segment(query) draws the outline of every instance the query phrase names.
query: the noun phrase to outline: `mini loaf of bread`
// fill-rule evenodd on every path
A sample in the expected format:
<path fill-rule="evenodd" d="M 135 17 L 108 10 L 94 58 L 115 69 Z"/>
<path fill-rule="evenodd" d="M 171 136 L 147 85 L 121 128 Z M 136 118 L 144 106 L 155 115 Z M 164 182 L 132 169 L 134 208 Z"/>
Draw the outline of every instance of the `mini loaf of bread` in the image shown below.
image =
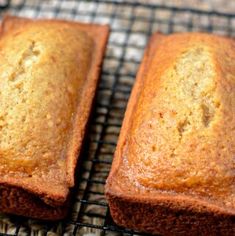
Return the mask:
<path fill-rule="evenodd" d="M 35 21 L 14 17 L 6 17 L 2 24 L 0 40 L 0 146 L 0 211 L 28 216 L 36 218 L 56 220 L 65 216 L 67 211 L 67 202 L 70 188 L 74 186 L 74 172 L 78 156 L 80 151 L 98 80 L 100 68 L 108 34 L 108 27 L 55 20 L 41 20 Z"/>
<path fill-rule="evenodd" d="M 106 194 L 110 207 L 112 216 L 117 224 L 133 229 L 155 234 L 159 233 L 165 235 L 202 235 L 235 235 L 235 44 L 234 40 L 224 37 L 200 33 L 184 33 L 165 36 L 158 34 L 153 35 L 145 53 L 128 106 L 122 128 L 111 171 L 106 186 Z"/>

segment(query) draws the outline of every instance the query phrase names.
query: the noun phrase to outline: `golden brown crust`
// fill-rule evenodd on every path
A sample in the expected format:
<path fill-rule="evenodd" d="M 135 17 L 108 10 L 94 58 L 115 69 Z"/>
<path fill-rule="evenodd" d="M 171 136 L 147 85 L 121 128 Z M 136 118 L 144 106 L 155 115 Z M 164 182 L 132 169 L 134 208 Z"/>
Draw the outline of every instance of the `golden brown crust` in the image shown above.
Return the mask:
<path fill-rule="evenodd" d="M 195 195 L 193 196 L 185 192 L 178 193 L 173 191 L 163 191 L 152 188 L 147 188 L 131 178 L 127 174 L 132 168 L 128 162 L 128 153 L 127 148 L 129 143 L 128 135 L 130 132 L 134 111 L 136 112 L 138 99 L 143 88 L 143 84 L 152 61 L 155 56 L 159 55 L 159 61 L 162 55 L 155 54 L 160 43 L 166 36 L 159 34 L 154 34 L 151 38 L 146 50 L 137 76 L 136 81 L 129 100 L 117 146 L 113 163 L 105 188 L 106 195 L 114 221 L 118 224 L 129 228 L 154 234 L 173 235 L 185 235 L 189 230 L 191 235 L 233 235 L 235 232 L 235 213 L 234 209 L 230 204 L 227 208 L 223 203 L 218 204 L 218 201 L 211 200 Z M 163 73 L 173 62 L 165 60 L 165 67 L 158 68 L 156 73 Z M 200 34 L 195 32 L 194 37 L 200 37 Z M 148 174 L 146 171 L 142 173 Z M 137 178 L 135 174 L 134 178 Z"/>
<path fill-rule="evenodd" d="M 88 73 L 82 88 L 79 102 L 77 106 L 74 120 L 72 133 L 69 139 L 70 140 L 67 148 L 64 174 L 62 177 L 62 182 L 53 188 L 53 183 L 40 182 L 40 179 L 20 178 L 16 178 L 13 176 L 1 176 L 0 181 L 0 200 L 0 210 L 4 212 L 28 216 L 36 218 L 54 220 L 62 218 L 66 215 L 68 202 L 69 189 L 74 186 L 74 173 L 77 162 L 78 155 L 80 154 L 82 144 L 93 100 L 98 82 L 100 69 L 103 57 L 108 36 L 109 27 L 92 24 L 87 24 L 57 20 L 38 20 L 37 23 L 44 22 L 51 25 L 60 23 L 66 25 L 73 26 L 75 31 L 78 30 L 85 33 L 92 39 L 94 46 L 92 50 L 91 64 L 88 70 Z M 26 27 L 32 20 L 10 16 L 6 16 L 2 22 L 1 35 L 8 34 L 17 29 Z M 56 177 L 55 178 L 62 172 L 58 171 L 58 175 L 56 172 L 50 173 Z M 61 176 L 57 177 L 60 181 Z"/>

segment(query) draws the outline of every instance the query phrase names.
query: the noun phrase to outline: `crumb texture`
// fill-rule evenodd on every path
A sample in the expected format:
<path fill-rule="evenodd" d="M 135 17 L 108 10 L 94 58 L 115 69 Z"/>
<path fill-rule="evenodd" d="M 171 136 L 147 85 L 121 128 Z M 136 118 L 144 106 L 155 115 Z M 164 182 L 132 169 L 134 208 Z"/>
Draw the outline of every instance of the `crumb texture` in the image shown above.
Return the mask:
<path fill-rule="evenodd" d="M 132 116 L 130 128 L 128 134 L 124 161 L 128 166 L 122 167 L 124 175 L 146 189 L 175 193 L 181 193 L 216 202 L 224 206 L 235 207 L 235 101 L 235 41 L 219 37 L 213 37 L 202 34 L 186 34 L 183 38 L 181 35 L 169 36 L 164 40 L 160 42 L 148 68 L 138 100 Z"/>
<path fill-rule="evenodd" d="M 79 96 L 88 71 L 91 59 L 92 47 L 92 41 L 87 34 L 79 30 L 74 31 L 74 27 L 66 23 L 46 22 L 41 21 L 27 24 L 22 28 L 10 31 L 2 36 L 0 40 L 0 151 L 0 174 L 7 176 L 25 176 L 29 177 L 40 176 L 46 176 L 45 178 L 54 178 L 52 182 L 61 181 L 65 176 L 65 163 L 68 143 L 73 127 L 73 122 L 76 109 L 79 103 Z"/>

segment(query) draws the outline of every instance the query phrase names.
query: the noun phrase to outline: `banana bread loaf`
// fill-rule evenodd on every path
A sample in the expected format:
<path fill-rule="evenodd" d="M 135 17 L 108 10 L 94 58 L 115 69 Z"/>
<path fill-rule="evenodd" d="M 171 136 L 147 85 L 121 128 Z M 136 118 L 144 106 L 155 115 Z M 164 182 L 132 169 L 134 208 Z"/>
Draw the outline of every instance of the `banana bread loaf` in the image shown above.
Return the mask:
<path fill-rule="evenodd" d="M 106 184 L 106 194 L 113 218 L 117 224 L 134 229 L 155 234 L 159 233 L 165 235 L 194 235 L 235 235 L 235 44 L 234 39 L 219 36 L 200 33 L 183 33 L 166 36 L 159 34 L 153 35 L 145 53 L 128 106 L 122 128 L 111 171 Z"/>
<path fill-rule="evenodd" d="M 74 172 L 80 150 L 97 85 L 99 73 L 108 33 L 108 27 L 104 26 L 54 20 L 40 20 L 36 21 L 7 16 L 2 23 L 0 41 L 0 165 L 0 211 L 28 216 L 36 218 L 56 220 L 65 216 L 67 211 L 67 202 L 70 188 L 74 186 Z"/>

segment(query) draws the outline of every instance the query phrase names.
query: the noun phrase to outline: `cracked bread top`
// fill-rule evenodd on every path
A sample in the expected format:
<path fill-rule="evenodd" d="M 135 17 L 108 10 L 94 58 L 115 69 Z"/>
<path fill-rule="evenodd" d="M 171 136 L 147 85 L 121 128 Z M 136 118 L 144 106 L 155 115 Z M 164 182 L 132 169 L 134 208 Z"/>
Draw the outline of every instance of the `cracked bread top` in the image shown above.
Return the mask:
<path fill-rule="evenodd" d="M 76 23 L 72 24 L 64 22 L 48 21 L 29 21 L 21 27 L 14 28 L 2 34 L 0 41 L 0 155 L 0 171 L 1 179 L 18 178 L 27 179 L 26 186 L 30 180 L 30 185 L 34 185 L 37 190 L 39 181 L 48 190 L 48 194 L 53 194 L 57 192 L 61 194 L 67 189 L 66 170 L 66 162 L 68 147 L 74 127 L 74 121 L 80 100 L 80 95 L 90 67 L 92 59 L 92 54 L 94 50 L 93 40 L 83 31 L 76 27 Z"/>
<path fill-rule="evenodd" d="M 149 197 L 157 193 L 180 194 L 212 202 L 224 207 L 234 209 L 235 205 L 235 70 L 235 44 L 234 40 L 217 36 L 197 33 L 168 35 L 158 42 L 155 50 L 148 58 L 141 80 L 137 81 L 138 92 L 128 105 L 133 107 L 126 137 L 115 154 L 123 156 L 122 165 L 116 168 L 118 177 L 113 180 L 126 191 L 136 195 L 137 192 L 147 193 Z M 123 182 L 128 183 L 134 187 L 124 187 Z"/>

